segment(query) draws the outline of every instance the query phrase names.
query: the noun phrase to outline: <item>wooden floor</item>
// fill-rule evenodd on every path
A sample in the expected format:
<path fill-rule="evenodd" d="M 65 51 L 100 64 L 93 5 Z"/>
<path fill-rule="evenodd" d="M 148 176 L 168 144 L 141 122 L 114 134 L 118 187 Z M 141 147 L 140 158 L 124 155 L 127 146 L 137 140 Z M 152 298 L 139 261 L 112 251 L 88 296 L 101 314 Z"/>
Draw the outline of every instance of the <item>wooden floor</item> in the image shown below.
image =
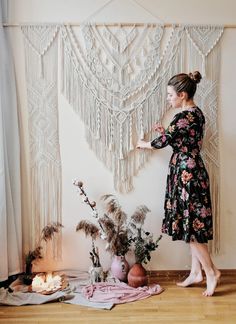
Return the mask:
<path fill-rule="evenodd" d="M 34 306 L 24 306 L 18 307 L 4 306 L 0 306 L 0 323 L 74 323 L 102 323 L 102 324 L 125 323 L 222 323 L 226 324 L 231 323 L 236 323 L 236 270 L 231 273 L 227 272 L 222 275 L 221 281 L 213 297 L 203 297 L 202 292 L 205 287 L 205 283 L 196 286 L 185 288 L 176 287 L 175 283 L 177 278 L 172 276 L 159 276 L 158 278 L 152 275 L 149 281 L 158 283 L 166 290 L 159 295 L 155 296 L 139 301 L 115 306 L 112 310 L 103 310 L 80 306 L 61 303 L 56 303 Z"/>

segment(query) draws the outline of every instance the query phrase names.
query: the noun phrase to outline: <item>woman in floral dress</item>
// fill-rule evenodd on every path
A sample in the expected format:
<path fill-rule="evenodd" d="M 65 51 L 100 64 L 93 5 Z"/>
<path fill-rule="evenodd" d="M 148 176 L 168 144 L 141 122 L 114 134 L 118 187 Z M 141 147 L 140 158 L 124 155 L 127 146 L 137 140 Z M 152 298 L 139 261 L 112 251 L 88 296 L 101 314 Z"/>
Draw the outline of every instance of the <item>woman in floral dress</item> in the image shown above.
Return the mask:
<path fill-rule="evenodd" d="M 201 109 L 196 106 L 193 99 L 197 86 L 201 79 L 201 75 L 198 71 L 188 74 L 183 73 L 176 75 L 169 80 L 167 90 L 168 94 L 167 99 L 173 108 L 179 108 L 180 112 L 176 114 L 166 130 L 160 125 L 156 125 L 156 129 L 161 135 L 150 142 L 140 140 L 137 145 L 138 149 L 159 149 L 169 145 L 173 148 L 173 153 L 170 160 L 167 181 L 165 201 L 165 216 L 163 220 L 162 232 L 172 236 L 172 240 L 182 240 L 190 244 L 192 259 L 191 271 L 189 275 L 183 282 L 177 283 L 178 286 L 186 287 L 194 283 L 202 282 L 203 278 L 201 269 L 203 268 L 206 274 L 207 283 L 207 287 L 203 294 L 205 296 L 213 296 L 220 274 L 219 270 L 215 267 L 211 259 L 206 243 L 213 238 L 212 214 L 208 174 L 200 154 L 204 130 L 205 119 Z"/>

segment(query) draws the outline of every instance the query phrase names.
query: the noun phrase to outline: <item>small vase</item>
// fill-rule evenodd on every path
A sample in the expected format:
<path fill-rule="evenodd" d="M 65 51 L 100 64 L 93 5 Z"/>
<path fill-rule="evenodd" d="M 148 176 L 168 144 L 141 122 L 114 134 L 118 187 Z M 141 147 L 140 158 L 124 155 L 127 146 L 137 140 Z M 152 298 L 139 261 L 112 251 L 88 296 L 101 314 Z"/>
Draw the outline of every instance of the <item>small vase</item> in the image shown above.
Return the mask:
<path fill-rule="evenodd" d="M 128 282 L 129 286 L 136 288 L 139 287 L 146 286 L 148 283 L 147 273 L 145 269 L 141 263 L 135 263 L 131 268 L 128 273 Z"/>
<path fill-rule="evenodd" d="M 103 268 L 101 267 L 91 267 L 89 271 L 90 275 L 91 283 L 93 284 L 95 283 L 104 281 L 104 275 Z"/>
<path fill-rule="evenodd" d="M 31 285 L 33 278 L 32 268 L 32 264 L 33 263 L 30 262 L 26 263 L 25 268 L 25 272 L 23 273 L 21 277 L 22 279 L 23 284 L 27 285 Z"/>
<path fill-rule="evenodd" d="M 129 265 L 126 259 L 125 260 L 125 256 L 121 256 L 115 255 L 113 258 L 113 260 L 111 266 L 111 272 L 115 278 L 119 279 L 119 280 L 124 282 L 127 281 L 127 276 L 129 269 Z"/>

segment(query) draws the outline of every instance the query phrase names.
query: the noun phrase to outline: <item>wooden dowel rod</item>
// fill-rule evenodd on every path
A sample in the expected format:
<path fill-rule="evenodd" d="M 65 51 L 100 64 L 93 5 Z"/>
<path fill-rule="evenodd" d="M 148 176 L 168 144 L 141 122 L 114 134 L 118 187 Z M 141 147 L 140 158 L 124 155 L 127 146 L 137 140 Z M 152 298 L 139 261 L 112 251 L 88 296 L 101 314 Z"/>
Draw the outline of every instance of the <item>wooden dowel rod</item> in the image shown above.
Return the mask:
<path fill-rule="evenodd" d="M 64 23 L 45 23 L 37 22 L 39 23 L 33 22 L 35 23 L 3 23 L 3 27 L 17 27 L 33 25 L 58 25 L 75 26 L 79 26 L 82 24 L 78 23 L 68 23 L 70 22 Z M 105 26 L 103 25 L 110 27 L 122 26 L 124 27 L 134 26 L 140 27 L 145 25 L 150 26 L 154 26 L 158 24 L 156 22 L 152 23 L 130 23 L 132 22 L 126 23 L 120 23 L 116 22 L 118 23 L 95 23 L 96 26 Z M 180 24 L 172 23 L 174 24 L 168 23 L 162 25 L 165 27 L 170 27 L 173 25 L 180 26 L 178 25 L 183 25 L 185 24 Z M 227 24 L 223 26 L 225 27 L 223 28 L 236 28 L 236 24 Z M 207 25 L 211 25 L 211 24 L 205 24 Z M 198 24 L 201 25 L 205 25 L 203 24 Z M 214 24 L 212 24 L 212 26 L 214 26 Z"/>

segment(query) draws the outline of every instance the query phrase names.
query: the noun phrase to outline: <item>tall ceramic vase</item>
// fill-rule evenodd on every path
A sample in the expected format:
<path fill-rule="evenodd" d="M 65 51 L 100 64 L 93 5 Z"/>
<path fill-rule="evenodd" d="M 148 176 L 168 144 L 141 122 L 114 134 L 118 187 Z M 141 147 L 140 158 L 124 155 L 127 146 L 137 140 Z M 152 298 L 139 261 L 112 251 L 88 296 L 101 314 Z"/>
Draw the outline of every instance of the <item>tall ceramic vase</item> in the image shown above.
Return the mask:
<path fill-rule="evenodd" d="M 122 256 L 114 255 L 111 266 L 111 272 L 113 276 L 123 282 L 127 281 L 127 276 L 129 269 L 129 265 L 126 259 L 125 260 L 125 256 Z"/>
<path fill-rule="evenodd" d="M 148 280 L 147 273 L 145 269 L 141 263 L 135 263 L 130 269 L 128 273 L 128 285 L 135 288 L 145 286 L 148 284 Z"/>

